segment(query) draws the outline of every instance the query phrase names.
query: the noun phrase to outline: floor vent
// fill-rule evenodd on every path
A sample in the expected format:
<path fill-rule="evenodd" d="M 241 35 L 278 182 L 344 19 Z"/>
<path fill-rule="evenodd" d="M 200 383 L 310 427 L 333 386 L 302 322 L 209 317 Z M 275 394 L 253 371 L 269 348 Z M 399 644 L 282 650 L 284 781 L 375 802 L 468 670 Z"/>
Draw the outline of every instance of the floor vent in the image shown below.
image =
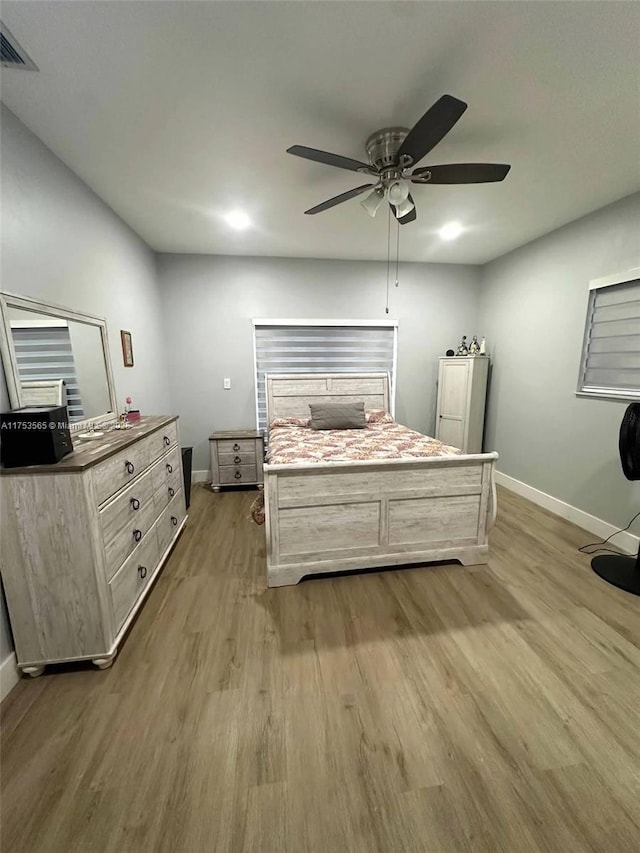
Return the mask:
<path fill-rule="evenodd" d="M 18 69 L 33 70 L 37 71 L 39 70 L 27 53 L 20 45 L 11 33 L 4 23 L 0 22 L 0 66 Z"/>

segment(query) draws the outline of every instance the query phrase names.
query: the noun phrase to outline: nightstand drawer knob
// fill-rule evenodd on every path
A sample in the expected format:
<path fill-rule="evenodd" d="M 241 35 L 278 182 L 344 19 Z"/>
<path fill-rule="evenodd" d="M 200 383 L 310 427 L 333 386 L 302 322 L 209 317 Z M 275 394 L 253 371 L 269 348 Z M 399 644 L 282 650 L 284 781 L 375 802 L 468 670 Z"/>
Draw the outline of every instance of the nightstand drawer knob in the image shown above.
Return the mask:
<path fill-rule="evenodd" d="M 136 542 L 138 542 L 141 540 L 143 533 L 139 529 L 135 529 L 133 532 L 133 537 Z"/>
<path fill-rule="evenodd" d="M 240 464 L 242 460 L 240 459 L 242 458 L 236 455 L 234 458 L 234 463 L 236 464 Z"/>
<path fill-rule="evenodd" d="M 131 498 L 130 503 L 133 510 L 136 511 L 140 508 L 140 500 L 136 498 Z"/>
<path fill-rule="evenodd" d="M 171 442 L 170 443 L 170 439 L 168 436 L 164 436 L 164 444 L 167 446 L 169 446 Z"/>
<path fill-rule="evenodd" d="M 171 516 L 171 521 L 173 526 L 177 526 L 178 522 L 178 521 L 177 517 L 173 516 Z"/>
<path fill-rule="evenodd" d="M 169 463 L 166 464 L 166 469 L 169 474 L 170 474 L 173 472 L 173 468 L 171 464 Z"/>
<path fill-rule="evenodd" d="M 135 469 L 134 464 L 129 461 L 125 461 L 125 466 L 127 473 L 132 474 L 134 473 Z"/>
<path fill-rule="evenodd" d="M 235 479 L 241 479 L 242 475 L 240 471 L 236 471 L 234 475 Z"/>
<path fill-rule="evenodd" d="M 170 497 L 173 497 L 175 494 L 175 490 L 171 487 L 169 487 L 168 492 Z"/>
<path fill-rule="evenodd" d="M 138 572 L 141 579 L 145 578 L 147 574 L 147 568 L 144 566 L 139 566 L 138 568 Z"/>
<path fill-rule="evenodd" d="M 233 450 L 236 452 L 240 450 L 240 445 L 237 443 L 236 442 L 233 446 Z"/>

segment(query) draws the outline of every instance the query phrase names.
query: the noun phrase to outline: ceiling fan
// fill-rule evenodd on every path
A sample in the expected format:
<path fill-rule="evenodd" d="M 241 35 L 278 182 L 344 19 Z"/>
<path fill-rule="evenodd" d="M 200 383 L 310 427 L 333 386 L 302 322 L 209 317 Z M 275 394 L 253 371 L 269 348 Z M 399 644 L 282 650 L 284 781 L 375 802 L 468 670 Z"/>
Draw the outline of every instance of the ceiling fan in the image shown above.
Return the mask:
<path fill-rule="evenodd" d="M 372 188 L 371 193 L 360 203 L 372 217 L 386 198 L 395 217 L 401 225 L 416 220 L 416 210 L 409 184 L 466 184 L 503 181 L 510 169 L 510 165 L 481 163 L 448 164 L 414 168 L 444 137 L 453 127 L 467 108 L 467 104 L 451 95 L 443 95 L 422 117 L 411 130 L 400 127 L 384 128 L 374 133 L 368 138 L 365 146 L 369 160 L 368 164 L 350 158 L 303 146 L 295 145 L 287 149 L 287 153 L 375 178 L 376 182 L 364 184 L 325 201 L 305 211 L 305 214 L 317 214 L 357 196 Z"/>

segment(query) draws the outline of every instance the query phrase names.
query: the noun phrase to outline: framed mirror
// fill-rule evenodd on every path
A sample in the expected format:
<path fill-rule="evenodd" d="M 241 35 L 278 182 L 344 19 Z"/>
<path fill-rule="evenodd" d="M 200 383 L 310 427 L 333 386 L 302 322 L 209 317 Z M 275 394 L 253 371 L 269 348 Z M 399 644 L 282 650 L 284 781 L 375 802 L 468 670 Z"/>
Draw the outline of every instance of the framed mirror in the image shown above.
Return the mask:
<path fill-rule="evenodd" d="M 118 411 L 112 374 L 105 320 L 6 292 L 0 294 L 0 346 L 11 406 L 15 408 L 33 405 L 67 405 L 71 431 L 114 420 Z"/>

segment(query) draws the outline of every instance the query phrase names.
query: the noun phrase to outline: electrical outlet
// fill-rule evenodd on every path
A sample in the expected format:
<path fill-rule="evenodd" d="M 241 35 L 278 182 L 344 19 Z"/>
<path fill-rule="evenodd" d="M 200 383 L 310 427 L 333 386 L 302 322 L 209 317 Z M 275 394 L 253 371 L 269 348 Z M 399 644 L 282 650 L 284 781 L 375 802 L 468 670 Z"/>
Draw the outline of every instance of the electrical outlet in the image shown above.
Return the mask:
<path fill-rule="evenodd" d="M 228 391 L 231 387 L 231 382 L 230 378 L 224 378 L 223 381 L 223 388 Z"/>

